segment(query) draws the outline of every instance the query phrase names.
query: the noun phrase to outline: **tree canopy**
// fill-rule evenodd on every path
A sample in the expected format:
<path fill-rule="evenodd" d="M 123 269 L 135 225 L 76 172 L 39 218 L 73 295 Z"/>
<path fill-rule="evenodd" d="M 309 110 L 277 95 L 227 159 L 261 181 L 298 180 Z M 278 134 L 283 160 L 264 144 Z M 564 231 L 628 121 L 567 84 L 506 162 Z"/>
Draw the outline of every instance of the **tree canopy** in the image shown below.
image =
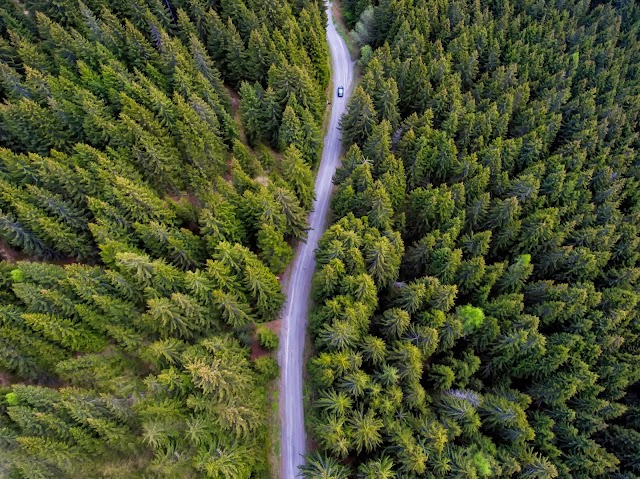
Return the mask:
<path fill-rule="evenodd" d="M 267 388 L 279 372 L 273 354 L 251 358 L 250 346 L 277 347 L 277 336 L 256 324 L 275 320 L 284 300 L 278 276 L 292 259 L 292 242 L 305 240 L 313 197 L 313 172 L 322 148 L 320 128 L 329 78 L 324 5 L 318 2 L 224 0 L 215 3 L 196 0 L 60 0 L 0 0 L 0 260 L 0 332 L 0 472 L 10 478 L 211 478 L 242 479 L 270 477 Z"/>
<path fill-rule="evenodd" d="M 341 121 L 346 156 L 334 179 L 333 223 L 319 244 L 314 288 L 316 304 L 310 323 L 315 352 L 308 365 L 312 391 L 310 426 L 318 447 L 302 471 L 306 478 L 639 478 L 640 332 L 638 317 L 638 183 L 640 55 L 640 9 L 637 2 L 532 1 L 484 2 L 457 0 L 431 1 L 342 1 L 352 38 L 362 46 L 362 78 Z"/>

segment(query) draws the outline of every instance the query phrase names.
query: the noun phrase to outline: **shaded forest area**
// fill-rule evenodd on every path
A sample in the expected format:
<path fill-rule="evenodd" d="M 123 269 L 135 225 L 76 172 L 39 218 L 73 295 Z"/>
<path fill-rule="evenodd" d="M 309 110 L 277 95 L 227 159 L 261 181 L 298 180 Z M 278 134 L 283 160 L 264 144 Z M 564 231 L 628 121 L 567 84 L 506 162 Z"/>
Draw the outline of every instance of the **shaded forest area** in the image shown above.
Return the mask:
<path fill-rule="evenodd" d="M 277 348 L 277 337 L 268 329 L 254 324 L 274 320 L 284 300 L 278 278 L 292 257 L 291 242 L 306 237 L 306 217 L 313 199 L 313 169 L 321 154 L 321 126 L 329 77 L 324 6 L 314 1 L 90 0 L 0 1 L 0 239 L 7 256 L 0 266 L 0 476 L 12 478 L 270 478 L 266 386 L 279 372 L 273 356 L 249 357 L 254 338 L 267 349 Z"/>
<path fill-rule="evenodd" d="M 341 122 L 347 155 L 335 177 L 334 223 L 324 236 L 316 256 L 319 269 L 314 280 L 315 309 L 310 322 L 316 351 L 308 366 L 313 394 L 310 425 L 320 450 L 309 457 L 304 472 L 306 479 L 483 478 L 640 478 L 640 319 L 638 315 L 640 176 L 638 117 L 640 110 L 640 7 L 634 1 L 534 0 L 492 1 L 456 0 L 343 1 L 352 37 L 361 44 L 363 77 Z"/>

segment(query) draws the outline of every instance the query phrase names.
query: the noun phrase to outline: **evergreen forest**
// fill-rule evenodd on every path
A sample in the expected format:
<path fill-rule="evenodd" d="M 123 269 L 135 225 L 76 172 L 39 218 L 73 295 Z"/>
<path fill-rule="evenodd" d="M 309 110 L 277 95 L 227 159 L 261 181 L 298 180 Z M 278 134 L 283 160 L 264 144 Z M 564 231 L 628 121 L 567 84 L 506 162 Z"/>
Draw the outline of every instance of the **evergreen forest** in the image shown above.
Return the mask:
<path fill-rule="evenodd" d="M 268 387 L 279 372 L 273 355 L 249 355 L 256 340 L 267 350 L 277 349 L 278 337 L 261 323 L 275 320 L 284 300 L 278 277 L 292 258 L 292 242 L 306 238 L 307 218 L 313 199 L 313 172 L 322 151 L 321 131 L 329 76 L 325 5 L 315 0 L 0 0 L 0 469 L 0 477 L 14 479 L 271 478 Z"/>
<path fill-rule="evenodd" d="M 314 289 L 315 306 L 309 323 L 315 351 L 308 365 L 311 392 L 309 428 L 318 449 L 303 468 L 306 479 L 477 479 L 495 477 L 527 479 L 640 479 L 640 332 L 639 301 L 640 155 L 640 5 L 630 0 L 346 0 L 341 3 L 352 40 L 360 46 L 362 75 L 341 124 L 346 155 L 334 179 L 333 223 L 319 244 Z"/>

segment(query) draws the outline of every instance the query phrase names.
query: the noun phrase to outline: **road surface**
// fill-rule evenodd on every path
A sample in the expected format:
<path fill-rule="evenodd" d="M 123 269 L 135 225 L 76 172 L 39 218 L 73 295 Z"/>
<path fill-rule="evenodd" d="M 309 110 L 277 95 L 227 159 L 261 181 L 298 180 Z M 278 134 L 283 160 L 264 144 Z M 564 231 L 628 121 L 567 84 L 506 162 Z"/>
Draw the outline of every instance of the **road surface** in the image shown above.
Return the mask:
<path fill-rule="evenodd" d="M 306 452 L 306 439 L 304 425 L 302 387 L 304 343 L 312 280 L 315 264 L 314 253 L 319 240 L 327 225 L 327 215 L 332 187 L 332 178 L 339 163 L 341 148 L 341 133 L 338 128 L 339 120 L 346 108 L 353 76 L 354 63 L 343 40 L 336 31 L 331 12 L 331 4 L 327 4 L 328 17 L 327 38 L 332 59 L 334 88 L 332 102 L 332 110 L 325 138 L 322 158 L 315 182 L 315 198 L 313 210 L 309 217 L 310 229 L 306 243 L 299 243 L 291 268 L 291 272 L 285 288 L 286 301 L 281 318 L 280 349 L 278 355 L 281 371 L 280 392 L 281 456 L 280 479 L 292 479 L 298 476 L 298 467 L 304 463 L 304 456 Z M 343 98 L 337 98 L 337 86 L 343 86 L 345 91 Z"/>

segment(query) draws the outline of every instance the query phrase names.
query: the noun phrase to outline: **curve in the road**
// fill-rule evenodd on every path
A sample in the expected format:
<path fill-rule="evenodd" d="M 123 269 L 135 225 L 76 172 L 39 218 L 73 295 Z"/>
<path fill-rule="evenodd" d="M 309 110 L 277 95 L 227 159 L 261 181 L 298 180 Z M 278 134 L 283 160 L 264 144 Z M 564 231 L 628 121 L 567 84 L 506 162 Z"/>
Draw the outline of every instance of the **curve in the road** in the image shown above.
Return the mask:
<path fill-rule="evenodd" d="M 327 37 L 332 59 L 334 88 L 331 114 L 325 138 L 322 158 L 315 183 L 315 199 L 312 212 L 309 217 L 310 229 L 306 243 L 300 243 L 296 251 L 289 278 L 285 288 L 286 301 L 281 318 L 280 349 L 278 355 L 281 371 L 280 392 L 281 449 L 280 479 L 292 479 L 298 476 L 298 468 L 303 464 L 306 451 L 306 441 L 304 423 L 302 388 L 304 343 L 312 280 L 315 264 L 315 252 L 320 238 L 326 227 L 333 176 L 338 165 L 341 151 L 341 133 L 338 127 L 340 118 L 345 111 L 351 88 L 354 64 L 344 41 L 337 32 L 329 3 L 327 7 L 328 22 Z M 344 86 L 344 97 L 338 98 L 336 92 L 338 86 Z"/>

